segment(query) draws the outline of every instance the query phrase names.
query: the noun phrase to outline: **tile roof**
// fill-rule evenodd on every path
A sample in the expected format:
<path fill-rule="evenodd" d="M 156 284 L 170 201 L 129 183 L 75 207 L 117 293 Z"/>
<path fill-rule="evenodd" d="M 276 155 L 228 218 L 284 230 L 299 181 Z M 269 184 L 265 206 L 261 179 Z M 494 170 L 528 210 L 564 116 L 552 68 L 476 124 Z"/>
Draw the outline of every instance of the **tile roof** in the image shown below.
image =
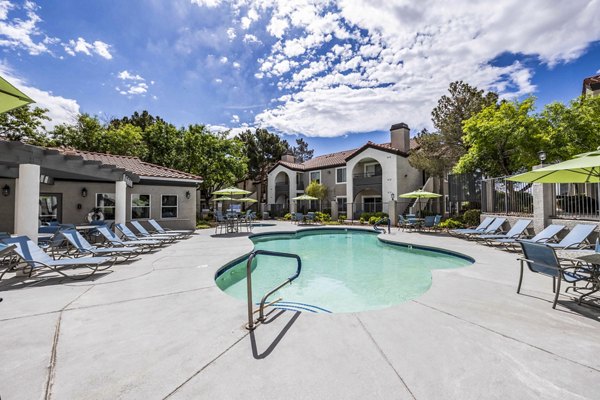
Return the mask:
<path fill-rule="evenodd" d="M 72 149 L 59 148 L 57 150 L 66 155 L 75 155 L 83 157 L 84 160 L 97 161 L 101 162 L 102 164 L 113 165 L 119 168 L 122 168 L 143 178 L 181 179 L 195 181 L 201 181 L 202 177 L 150 163 L 144 162 L 137 157 L 116 155 L 83 151 Z"/>
<path fill-rule="evenodd" d="M 407 154 L 395 148 L 391 147 L 391 143 L 377 144 L 369 141 L 366 144 L 359 148 L 332 153 L 316 157 L 303 163 L 295 163 L 283 161 L 278 162 L 270 169 L 273 170 L 277 165 L 281 165 L 293 170 L 300 171 L 305 171 L 326 168 L 331 168 L 345 165 L 347 160 L 358 154 L 363 150 L 369 147 L 406 156 Z M 410 139 L 410 150 L 415 149 L 419 146 L 414 139 Z"/>

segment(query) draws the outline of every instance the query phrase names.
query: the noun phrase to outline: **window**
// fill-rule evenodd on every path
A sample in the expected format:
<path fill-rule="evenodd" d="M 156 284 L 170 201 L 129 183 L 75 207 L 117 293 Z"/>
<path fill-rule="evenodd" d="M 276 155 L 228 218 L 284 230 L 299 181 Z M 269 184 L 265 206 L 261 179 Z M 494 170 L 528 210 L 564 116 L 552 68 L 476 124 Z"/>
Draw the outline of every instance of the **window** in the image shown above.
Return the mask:
<path fill-rule="evenodd" d="M 364 173 L 366 177 L 378 176 L 382 175 L 382 171 L 381 166 L 379 163 L 370 163 L 368 164 L 364 164 Z"/>
<path fill-rule="evenodd" d="M 161 218 L 177 218 L 178 212 L 178 195 L 161 195 Z"/>
<path fill-rule="evenodd" d="M 343 196 L 345 197 L 338 196 L 337 199 L 338 209 L 338 213 L 346 213 L 347 211 L 347 197 Z"/>
<path fill-rule="evenodd" d="M 41 193 L 39 200 L 39 218 L 42 223 L 54 222 L 56 221 L 60 222 L 62 219 L 62 194 L 47 194 Z"/>
<path fill-rule="evenodd" d="M 382 200 L 380 196 L 378 197 L 372 196 L 374 197 L 363 197 L 364 208 L 365 212 L 381 212 L 382 210 Z"/>
<path fill-rule="evenodd" d="M 114 220 L 115 216 L 115 193 L 97 193 L 96 198 L 95 207 L 98 208 L 100 212 L 104 215 L 104 219 Z"/>
<path fill-rule="evenodd" d="M 318 183 L 320 183 L 321 173 L 321 171 L 312 171 L 309 176 L 310 176 L 309 182 L 311 182 L 315 181 Z"/>
<path fill-rule="evenodd" d="M 346 178 L 346 168 L 344 167 L 342 168 L 337 168 L 336 171 L 336 184 L 344 183 L 347 181 Z"/>
<path fill-rule="evenodd" d="M 150 218 L 150 195 L 142 194 L 131 194 L 131 219 L 146 219 Z"/>

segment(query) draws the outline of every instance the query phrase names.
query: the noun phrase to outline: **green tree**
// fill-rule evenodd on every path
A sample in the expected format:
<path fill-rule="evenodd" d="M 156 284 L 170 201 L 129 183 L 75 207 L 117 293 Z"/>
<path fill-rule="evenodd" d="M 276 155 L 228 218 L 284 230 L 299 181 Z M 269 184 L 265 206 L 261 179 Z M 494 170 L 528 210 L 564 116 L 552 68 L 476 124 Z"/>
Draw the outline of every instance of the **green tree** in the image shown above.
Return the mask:
<path fill-rule="evenodd" d="M 22 141 L 34 145 L 45 145 L 48 141 L 46 134 L 46 130 L 44 126 L 44 121 L 50 121 L 50 119 L 46 114 L 49 110 L 37 107 L 32 109 L 28 106 L 23 106 L 4 113 L 0 113 L 0 138 L 11 141 Z"/>
<path fill-rule="evenodd" d="M 504 102 L 497 106 L 493 105 L 487 107 L 464 122 L 464 140 L 469 149 L 467 153 L 461 157 L 454 169 L 455 172 L 462 173 L 472 172 L 478 169 L 486 176 L 498 176 L 509 175 L 527 169 L 539 163 L 537 153 L 546 144 L 547 140 L 543 133 L 543 124 L 537 116 L 533 114 L 534 104 L 534 99 L 530 97 L 522 101 Z"/>
<path fill-rule="evenodd" d="M 447 157 L 453 163 L 469 150 L 469 143 L 464 140 L 463 122 L 480 112 L 484 108 L 497 103 L 498 97 L 497 93 L 491 92 L 487 93 L 462 81 L 454 81 L 449 86 L 449 95 L 444 95 L 438 100 L 438 104 L 432 111 L 432 121 L 434 126 L 441 136 L 441 141 L 445 145 Z"/>
<path fill-rule="evenodd" d="M 600 146 L 600 97 L 585 96 L 574 99 L 567 105 L 557 102 L 546 105 L 540 115 L 544 125 L 545 139 L 542 150 L 546 150 L 548 162 L 554 162 L 568 159 L 577 154 L 594 150 Z"/>
<path fill-rule="evenodd" d="M 269 133 L 266 129 L 257 128 L 254 132 L 248 130 L 239 134 L 239 139 L 244 143 L 245 149 L 245 153 L 248 158 L 248 178 L 252 179 L 260 183 L 258 197 L 259 202 L 263 202 L 264 195 L 263 190 L 266 186 L 266 182 L 269 168 L 274 164 L 281 159 L 282 155 L 287 151 L 289 147 L 287 141 L 283 140 L 277 135 Z"/>
<path fill-rule="evenodd" d="M 101 152 L 103 148 L 103 137 L 106 130 L 99 121 L 97 117 L 86 114 L 79 115 L 75 124 L 70 125 L 64 124 L 56 126 L 51 133 L 56 145 L 70 147 L 84 151 L 88 151 Z"/>
<path fill-rule="evenodd" d="M 309 160 L 313 158 L 314 153 L 314 149 L 309 149 L 308 144 L 303 138 L 299 138 L 295 140 L 297 145 L 292 148 L 292 152 L 294 156 L 295 161 L 298 163 L 302 163 Z"/>
<path fill-rule="evenodd" d="M 328 190 L 327 186 L 316 181 L 311 181 L 307 187 L 306 186 L 305 192 L 307 195 L 312 196 L 318 198 L 322 207 L 322 201 L 326 199 L 327 198 Z"/>
<path fill-rule="evenodd" d="M 139 127 L 144 132 L 150 127 L 157 123 L 166 123 L 161 117 L 152 115 L 147 111 L 145 110 L 140 113 L 136 111 L 129 117 L 126 116 L 120 119 L 112 119 L 109 124 L 110 126 L 117 127 L 128 124 Z"/>
<path fill-rule="evenodd" d="M 429 174 L 435 176 L 442 176 L 469 150 L 469 145 L 464 139 L 463 122 L 479 112 L 484 108 L 497 103 L 498 95 L 493 92 L 485 92 L 462 81 L 456 81 L 449 84 L 448 94 L 441 97 L 438 101 L 437 105 L 432 111 L 432 121 L 437 132 L 421 132 L 416 138 L 419 148 L 410 152 L 409 161 L 412 166 L 425 171 Z"/>
<path fill-rule="evenodd" d="M 105 130 L 101 140 L 101 152 L 118 155 L 134 156 L 143 159 L 147 150 L 146 145 L 143 139 L 141 128 L 130 124 L 126 124 L 117 128 L 111 127 Z"/>
<path fill-rule="evenodd" d="M 451 170 L 453 166 L 452 160 L 446 156 L 446 147 L 441 140 L 441 134 L 430 132 L 425 128 L 414 138 L 419 148 L 410 152 L 409 159 L 409 163 L 415 168 L 426 171 L 429 175 L 441 177 L 447 172 Z"/>
<path fill-rule="evenodd" d="M 224 187 L 232 185 L 240 181 L 247 173 L 248 160 L 244 153 L 245 147 L 238 138 L 230 139 L 225 132 L 214 133 L 210 131 L 203 125 L 191 125 L 184 131 L 181 145 L 178 150 L 178 162 L 175 167 L 180 170 L 202 176 L 203 180 L 201 186 L 202 192 L 207 202 L 212 197 L 211 193 Z"/>
<path fill-rule="evenodd" d="M 146 127 L 142 134 L 146 147 L 146 153 L 143 159 L 144 161 L 168 167 L 174 168 L 180 157 L 178 150 L 182 145 L 184 133 L 184 129 L 177 129 L 174 125 L 161 121 L 155 123 Z"/>

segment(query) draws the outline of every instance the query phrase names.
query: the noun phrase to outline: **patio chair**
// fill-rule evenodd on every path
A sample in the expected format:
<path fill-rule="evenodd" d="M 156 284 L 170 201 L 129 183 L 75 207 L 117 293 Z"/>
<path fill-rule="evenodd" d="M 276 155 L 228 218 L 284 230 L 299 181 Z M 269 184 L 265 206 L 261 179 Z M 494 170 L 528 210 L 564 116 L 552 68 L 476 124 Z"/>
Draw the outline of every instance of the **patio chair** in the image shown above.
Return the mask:
<path fill-rule="evenodd" d="M 593 232 L 597 225 L 583 224 L 577 224 L 560 242 L 556 243 L 547 243 L 548 246 L 557 249 L 573 249 L 584 248 L 590 246 L 591 244 L 588 240 L 589 235 Z"/>
<path fill-rule="evenodd" d="M 493 217 L 485 217 L 483 221 L 475 228 L 467 228 L 453 229 L 448 231 L 449 234 L 454 236 L 459 236 L 466 235 L 471 233 L 475 233 L 482 232 L 496 219 Z"/>
<path fill-rule="evenodd" d="M 16 246 L 13 250 L 25 264 L 23 268 L 23 272 L 30 277 L 32 276 L 34 271 L 40 271 L 46 269 L 57 273 L 67 278 L 75 280 L 85 279 L 92 275 L 98 271 L 105 270 L 113 266 L 115 261 L 115 257 L 85 257 L 73 259 L 68 259 L 54 260 L 31 240 L 26 236 L 19 236 L 6 239 L 2 239 L 4 244 Z M 78 275 L 74 276 L 67 274 L 62 271 L 63 268 L 76 268 L 79 267 L 91 269 L 91 273 L 84 275 Z M 5 270 L 0 276 L 0 281 L 5 274 L 9 270 Z"/>
<path fill-rule="evenodd" d="M 296 224 L 299 224 L 303 222 L 304 221 L 304 217 L 303 213 L 297 213 L 299 212 L 295 213 L 294 214 Z"/>
<path fill-rule="evenodd" d="M 440 224 L 442 219 L 442 215 L 435 215 L 434 220 L 433 226 L 431 229 L 435 231 L 439 231 L 441 228 L 440 229 Z"/>
<path fill-rule="evenodd" d="M 131 246 L 139 248 L 145 251 L 150 251 L 154 249 L 163 245 L 164 243 L 160 241 L 156 240 L 146 240 L 142 239 L 136 240 L 123 240 L 119 237 L 111 230 L 106 226 L 99 226 L 97 229 L 106 241 L 114 246 L 124 246 L 129 247 Z"/>
<path fill-rule="evenodd" d="M 560 291 L 562 281 L 564 280 L 569 283 L 574 283 L 582 281 L 589 281 L 590 277 L 590 271 L 585 266 L 579 265 L 575 266 L 571 265 L 567 266 L 562 266 L 553 248 L 544 243 L 523 242 L 520 242 L 524 256 L 519 259 L 520 263 L 520 273 L 517 293 L 520 293 L 522 284 L 524 268 L 525 263 L 531 272 L 537 273 L 549 276 L 553 278 L 553 291 L 555 294 L 552 308 L 555 309 Z"/>
<path fill-rule="evenodd" d="M 495 239 L 497 243 L 504 246 L 506 250 L 516 250 L 521 248 L 519 242 L 546 243 L 555 240 L 556 235 L 566 227 L 563 225 L 553 224 L 548 226 L 539 233 L 531 238 L 517 238 Z"/>
<path fill-rule="evenodd" d="M 77 257 L 88 256 L 111 256 L 121 258 L 125 261 L 127 261 L 137 257 L 140 253 L 140 249 L 136 247 L 97 247 L 90 244 L 77 230 L 71 229 L 59 232 L 67 241 L 70 245 L 67 254 Z"/>
<path fill-rule="evenodd" d="M 164 244 L 173 243 L 173 238 L 158 237 L 146 238 L 141 238 L 137 236 L 124 224 L 115 224 L 116 230 L 117 228 L 122 235 L 130 241 L 151 240 L 155 240 L 160 242 Z"/>
<path fill-rule="evenodd" d="M 502 225 L 506 222 L 506 218 L 502 217 L 496 217 L 491 224 L 486 227 L 483 231 L 479 232 L 474 232 L 464 235 L 467 239 L 471 240 L 475 240 L 478 236 L 483 235 L 492 235 L 497 234 L 502 231 Z"/>
<path fill-rule="evenodd" d="M 525 233 L 532 221 L 528 219 L 521 219 L 515 222 L 515 223 L 507 233 L 503 234 L 483 234 L 476 237 L 476 240 L 481 240 L 485 244 L 490 245 L 494 245 L 498 239 L 516 239 L 520 237 Z"/>
<path fill-rule="evenodd" d="M 435 216 L 425 216 L 425 217 L 421 226 L 422 229 L 428 230 L 432 230 L 434 226 L 435 222 Z"/>
<path fill-rule="evenodd" d="M 414 217 L 410 217 L 406 218 L 404 216 L 400 215 L 398 217 L 398 222 L 399 230 L 402 229 L 403 231 L 409 229 L 407 230 L 411 230 L 414 229 L 418 227 L 418 221 L 415 220 Z"/>
<path fill-rule="evenodd" d="M 180 236 L 176 234 L 152 234 L 143 227 L 139 221 L 133 220 L 129 223 L 138 231 L 141 237 L 149 239 L 154 239 L 170 241 L 174 241 L 180 238 Z"/>
<path fill-rule="evenodd" d="M 183 237 L 188 237 L 193 234 L 196 230 L 174 230 L 166 228 L 163 228 L 157 221 L 153 219 L 149 219 L 148 222 L 156 232 L 156 233 L 160 234 L 164 234 L 171 233 L 177 234 Z"/>
<path fill-rule="evenodd" d="M 306 214 L 305 221 L 308 224 L 314 224 L 316 221 L 316 216 L 314 212 L 309 212 Z"/>

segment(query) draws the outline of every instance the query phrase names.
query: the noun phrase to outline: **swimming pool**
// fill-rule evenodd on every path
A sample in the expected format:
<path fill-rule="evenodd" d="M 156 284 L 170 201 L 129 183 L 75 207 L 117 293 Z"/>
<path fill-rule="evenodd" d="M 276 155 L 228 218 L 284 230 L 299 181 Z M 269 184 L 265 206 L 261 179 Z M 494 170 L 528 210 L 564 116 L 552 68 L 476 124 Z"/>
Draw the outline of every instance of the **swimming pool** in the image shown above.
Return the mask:
<path fill-rule="evenodd" d="M 333 312 L 353 312 L 385 308 L 418 297 L 431 287 L 431 270 L 463 267 L 474 262 L 469 257 L 439 249 L 432 249 L 387 243 L 379 240 L 376 233 L 355 229 L 306 229 L 297 232 L 255 235 L 251 237 L 256 249 L 298 254 L 302 260 L 302 272 L 298 278 L 272 296 L 271 300 L 281 297 L 286 301 L 312 305 Z M 258 303 L 263 295 L 284 281 L 296 271 L 296 260 L 258 256 L 253 266 L 252 279 L 254 301 Z M 246 300 L 246 267 L 247 255 L 221 268 L 216 275 L 216 285 L 229 295 Z"/>

